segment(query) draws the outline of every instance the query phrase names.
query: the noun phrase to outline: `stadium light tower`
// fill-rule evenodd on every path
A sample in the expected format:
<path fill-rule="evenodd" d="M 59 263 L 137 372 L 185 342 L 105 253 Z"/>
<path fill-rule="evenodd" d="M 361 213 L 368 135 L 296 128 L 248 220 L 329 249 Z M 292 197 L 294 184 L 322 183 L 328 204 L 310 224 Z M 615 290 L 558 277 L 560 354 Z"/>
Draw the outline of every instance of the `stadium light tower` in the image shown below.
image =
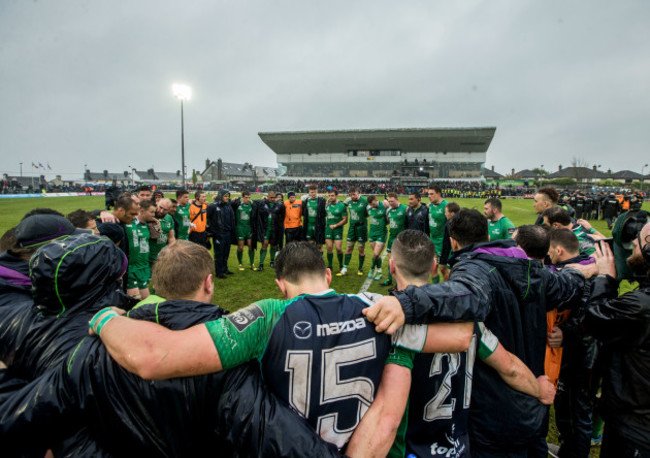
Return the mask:
<path fill-rule="evenodd" d="M 184 101 L 190 100 L 192 95 L 192 90 L 189 86 L 182 84 L 176 83 L 172 85 L 172 90 L 175 97 L 180 100 L 181 104 L 181 144 L 182 166 L 181 172 L 182 174 L 182 185 L 184 189 L 186 184 L 185 175 L 185 165 L 184 142 L 184 116 L 183 107 Z"/>

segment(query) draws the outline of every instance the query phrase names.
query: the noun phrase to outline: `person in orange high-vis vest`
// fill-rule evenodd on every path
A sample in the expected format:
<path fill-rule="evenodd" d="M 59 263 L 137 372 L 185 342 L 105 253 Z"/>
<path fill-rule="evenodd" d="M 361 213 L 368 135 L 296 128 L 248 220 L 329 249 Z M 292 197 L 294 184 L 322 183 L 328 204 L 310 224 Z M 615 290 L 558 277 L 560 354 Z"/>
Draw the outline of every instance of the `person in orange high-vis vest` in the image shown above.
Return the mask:
<path fill-rule="evenodd" d="M 188 240 L 204 246 L 210 250 L 210 246 L 206 231 L 207 216 L 206 214 L 207 210 L 206 195 L 204 191 L 197 191 L 195 194 L 195 200 L 189 205 L 190 221 L 190 231 Z"/>
<path fill-rule="evenodd" d="M 299 241 L 301 237 L 302 226 L 301 222 L 302 212 L 302 200 L 297 200 L 296 197 L 295 192 L 288 192 L 288 201 L 284 201 L 285 211 L 285 218 L 284 222 L 286 242 L 287 244 L 293 241 Z"/>

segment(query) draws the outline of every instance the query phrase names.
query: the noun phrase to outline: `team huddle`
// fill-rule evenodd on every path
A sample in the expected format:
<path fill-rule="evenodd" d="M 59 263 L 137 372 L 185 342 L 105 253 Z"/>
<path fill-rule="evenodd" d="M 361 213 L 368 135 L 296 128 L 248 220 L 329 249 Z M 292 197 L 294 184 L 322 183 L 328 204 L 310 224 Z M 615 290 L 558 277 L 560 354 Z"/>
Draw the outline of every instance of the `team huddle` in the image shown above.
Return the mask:
<path fill-rule="evenodd" d="M 606 424 L 601 456 L 648 456 L 650 393 L 650 289 L 650 226 L 646 212 L 629 212 L 618 219 L 629 254 L 628 263 L 642 287 L 618 297 L 614 257 L 604 237 L 585 220 L 573 218 L 552 188 L 539 188 L 533 203 L 540 223 L 516 227 L 503 213 L 500 198 L 488 197 L 481 213 L 444 200 L 438 184 L 427 188 L 428 206 L 415 191 L 404 206 L 395 194 L 364 197 L 354 188 L 344 201 L 331 189 L 326 200 L 313 185 L 301 200 L 290 191 L 285 202 L 275 191 L 256 201 L 246 192 L 231 201 L 229 192 L 221 189 L 210 205 L 200 190 L 191 203 L 187 191 L 179 191 L 173 201 L 146 189 L 114 199 L 114 210 L 78 215 L 69 220 L 53 211 L 36 211 L 3 236 L 0 260 L 0 358 L 8 367 L 0 372 L 0 436 L 4 455 L 21 456 L 53 451 L 54 455 L 99 456 L 143 455 L 154 456 L 430 456 L 546 456 L 550 405 L 554 403 L 556 421 L 561 437 L 560 456 L 588 456 L 599 380 L 603 380 L 599 411 Z M 249 269 L 262 271 L 268 253 L 283 300 L 262 298 L 232 314 L 212 304 L 214 291 L 227 276 L 230 246 L 235 243 L 239 270 L 244 270 L 243 251 L 247 247 Z M 330 288 L 333 275 L 347 276 L 355 246 L 358 254 L 357 275 L 375 281 L 391 287 L 389 297 L 371 293 L 341 294 Z M 366 243 L 370 243 L 370 262 L 366 264 Z"/>

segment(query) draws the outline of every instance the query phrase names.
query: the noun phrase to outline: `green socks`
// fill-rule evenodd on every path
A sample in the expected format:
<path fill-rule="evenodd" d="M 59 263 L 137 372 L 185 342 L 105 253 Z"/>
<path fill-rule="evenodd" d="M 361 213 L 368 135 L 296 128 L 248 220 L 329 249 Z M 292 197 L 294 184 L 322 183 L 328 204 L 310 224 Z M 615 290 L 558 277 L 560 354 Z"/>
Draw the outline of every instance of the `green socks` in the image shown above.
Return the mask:
<path fill-rule="evenodd" d="M 361 271 L 363 270 L 363 266 L 365 259 L 365 255 L 359 255 L 359 263 L 358 270 Z"/>
<path fill-rule="evenodd" d="M 353 254 L 345 254 L 345 261 L 344 265 L 347 266 L 349 266 L 352 255 Z"/>
<path fill-rule="evenodd" d="M 242 262 L 243 254 L 243 250 L 241 251 L 237 250 L 237 256 L 238 262 L 241 266 Z"/>
<path fill-rule="evenodd" d="M 337 253 L 337 257 L 339 265 L 339 267 L 343 267 L 344 266 L 343 261 L 343 254 L 341 253 Z M 347 262 L 345 265 L 347 266 Z"/>
<path fill-rule="evenodd" d="M 327 253 L 328 268 L 332 269 L 333 257 L 333 253 Z"/>
<path fill-rule="evenodd" d="M 255 251 L 251 249 L 249 250 L 248 251 L 249 262 L 252 267 L 254 263 L 255 254 Z"/>
<path fill-rule="evenodd" d="M 258 264 L 262 265 L 264 263 L 267 253 L 268 250 L 266 249 L 260 249 L 260 263 Z M 270 258 L 273 259 L 273 256 Z"/>

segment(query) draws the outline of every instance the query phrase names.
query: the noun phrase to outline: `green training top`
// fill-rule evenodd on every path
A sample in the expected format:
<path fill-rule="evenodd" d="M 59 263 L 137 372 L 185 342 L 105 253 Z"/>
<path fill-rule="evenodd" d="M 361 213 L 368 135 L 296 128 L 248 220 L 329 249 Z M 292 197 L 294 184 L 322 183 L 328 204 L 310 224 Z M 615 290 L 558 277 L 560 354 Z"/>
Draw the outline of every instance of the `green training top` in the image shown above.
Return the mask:
<path fill-rule="evenodd" d="M 396 208 L 389 207 L 386 213 L 389 224 L 390 232 L 390 237 L 393 238 L 395 237 L 406 228 L 407 206 L 403 204 L 401 204 Z"/>
<path fill-rule="evenodd" d="M 387 227 L 388 222 L 386 212 L 386 210 L 381 202 L 375 209 L 370 205 L 367 206 L 367 212 L 369 217 L 370 225 L 370 232 L 374 234 L 385 234 L 387 231 Z"/>
<path fill-rule="evenodd" d="M 236 215 L 236 220 L 237 228 L 240 229 L 246 228 L 250 229 L 251 225 L 252 204 L 246 204 L 241 203 L 237 208 Z"/>
<path fill-rule="evenodd" d="M 429 212 L 429 226 L 430 238 L 434 243 L 441 241 L 444 235 L 445 221 L 446 220 L 445 213 L 445 208 L 448 203 L 444 198 L 440 203 L 436 204 L 432 203 L 428 204 Z"/>
<path fill-rule="evenodd" d="M 503 216 L 495 222 L 488 220 L 488 229 L 490 241 L 505 239 L 511 238 L 515 230 L 515 226 L 507 217 Z"/>
<path fill-rule="evenodd" d="M 314 228 L 316 223 L 318 203 L 318 198 L 313 199 L 308 197 L 306 200 L 309 228 Z"/>
<path fill-rule="evenodd" d="M 178 205 L 174 218 L 178 224 L 179 228 L 178 230 L 179 234 L 176 234 L 176 238 L 182 240 L 188 240 L 189 233 L 190 227 L 190 215 L 189 211 L 190 205 L 189 203 L 185 206 Z"/>
<path fill-rule="evenodd" d="M 347 216 L 347 209 L 345 205 L 342 201 L 338 201 L 334 204 L 328 202 L 326 206 L 326 224 L 329 228 L 330 225 L 337 224 L 342 220 L 344 216 Z M 339 229 L 343 229 L 340 226 Z"/>
<path fill-rule="evenodd" d="M 589 236 L 597 231 L 592 228 L 588 230 L 583 227 L 579 225 L 575 224 L 571 230 L 576 236 L 579 242 L 579 254 L 585 254 L 590 255 L 595 253 L 595 244 L 594 239 Z"/>
<path fill-rule="evenodd" d="M 157 239 L 150 239 L 150 252 L 149 256 L 150 262 L 156 261 L 155 260 L 162 249 L 167 245 L 168 241 L 169 234 L 174 228 L 174 222 L 172 216 L 169 214 L 159 220 L 161 228 L 161 236 Z"/>
<path fill-rule="evenodd" d="M 131 224 L 125 226 L 128 239 L 129 237 L 129 268 L 148 267 L 149 265 L 149 252 L 150 254 L 149 243 L 150 233 L 146 223 L 140 223 L 136 216 Z"/>
<path fill-rule="evenodd" d="M 367 224 L 368 211 L 367 209 L 368 205 L 367 198 L 362 196 L 356 202 L 350 199 L 346 199 L 346 205 L 348 206 L 350 213 L 350 224 L 360 223 Z"/>

